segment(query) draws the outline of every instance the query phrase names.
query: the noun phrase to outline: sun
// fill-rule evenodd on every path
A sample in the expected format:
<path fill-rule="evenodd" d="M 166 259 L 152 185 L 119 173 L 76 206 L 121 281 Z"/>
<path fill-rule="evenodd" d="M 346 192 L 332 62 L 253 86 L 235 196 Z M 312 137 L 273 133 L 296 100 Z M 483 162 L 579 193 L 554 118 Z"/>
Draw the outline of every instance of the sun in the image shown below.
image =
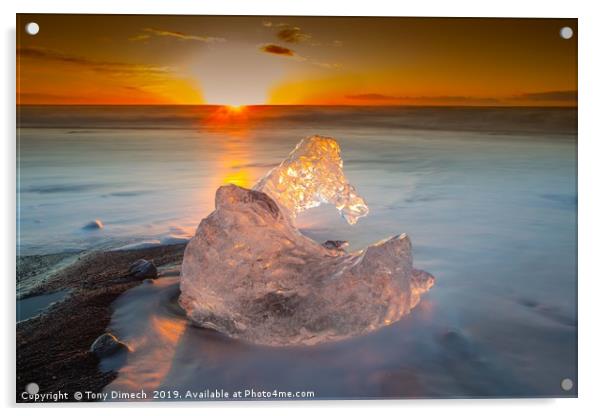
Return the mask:
<path fill-rule="evenodd" d="M 232 105 L 227 105 L 225 106 L 229 112 L 236 114 L 239 113 L 243 112 L 245 110 L 245 106 L 240 104 L 230 104 Z"/>
<path fill-rule="evenodd" d="M 250 109 L 246 105 L 232 104 L 220 105 L 212 111 L 204 121 L 207 126 L 218 129 L 226 127 L 229 128 L 238 128 L 247 127 Z"/>

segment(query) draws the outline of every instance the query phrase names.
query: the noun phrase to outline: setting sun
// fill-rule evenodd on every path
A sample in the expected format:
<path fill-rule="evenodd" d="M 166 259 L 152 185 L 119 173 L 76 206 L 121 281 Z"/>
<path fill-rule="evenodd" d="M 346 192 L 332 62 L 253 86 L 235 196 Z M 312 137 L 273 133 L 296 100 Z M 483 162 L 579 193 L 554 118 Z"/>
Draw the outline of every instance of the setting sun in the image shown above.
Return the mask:
<path fill-rule="evenodd" d="M 245 106 L 236 104 L 238 105 L 227 105 L 226 108 L 230 113 L 240 113 L 245 110 Z"/>

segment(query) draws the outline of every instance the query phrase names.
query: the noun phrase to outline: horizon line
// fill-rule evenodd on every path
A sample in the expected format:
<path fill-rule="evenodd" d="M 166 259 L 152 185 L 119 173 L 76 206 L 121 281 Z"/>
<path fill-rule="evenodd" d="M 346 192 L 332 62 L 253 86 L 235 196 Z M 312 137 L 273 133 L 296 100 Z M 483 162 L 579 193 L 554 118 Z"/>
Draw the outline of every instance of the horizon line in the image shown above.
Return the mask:
<path fill-rule="evenodd" d="M 101 103 L 16 103 L 16 107 L 51 107 L 131 107 L 376 107 L 401 107 L 424 108 L 573 108 L 577 109 L 579 104 L 571 105 L 518 105 L 514 104 L 510 105 L 499 104 L 497 105 L 469 104 L 447 105 L 430 104 L 426 105 L 414 104 L 318 104 L 260 104 L 238 105 L 234 106 L 227 104 L 183 104 L 163 103 L 159 104 L 145 103 L 136 104 Z"/>

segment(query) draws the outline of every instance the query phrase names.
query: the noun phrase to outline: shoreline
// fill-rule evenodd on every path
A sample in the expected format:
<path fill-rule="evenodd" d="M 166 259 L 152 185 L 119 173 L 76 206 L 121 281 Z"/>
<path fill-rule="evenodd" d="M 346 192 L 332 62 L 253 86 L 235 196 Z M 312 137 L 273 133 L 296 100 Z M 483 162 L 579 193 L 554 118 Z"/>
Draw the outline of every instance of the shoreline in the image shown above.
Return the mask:
<path fill-rule="evenodd" d="M 181 262 L 186 244 L 178 244 L 123 251 L 97 251 L 80 255 L 76 261 L 55 272 L 52 276 L 30 290 L 23 298 L 69 290 L 69 295 L 64 299 L 51 305 L 40 314 L 16 324 L 16 403 L 31 403 L 22 397 L 26 385 L 33 382 L 39 384 L 39 393 L 68 393 L 65 401 L 74 401 L 73 392 L 82 391 L 101 392 L 104 387 L 117 377 L 117 371 L 102 372 L 99 368 L 99 359 L 88 350 L 97 337 L 106 332 L 111 320 L 113 302 L 124 292 L 142 283 L 143 279 L 136 279 L 128 276 L 128 269 L 133 262 L 140 259 L 152 260 L 157 267 Z"/>

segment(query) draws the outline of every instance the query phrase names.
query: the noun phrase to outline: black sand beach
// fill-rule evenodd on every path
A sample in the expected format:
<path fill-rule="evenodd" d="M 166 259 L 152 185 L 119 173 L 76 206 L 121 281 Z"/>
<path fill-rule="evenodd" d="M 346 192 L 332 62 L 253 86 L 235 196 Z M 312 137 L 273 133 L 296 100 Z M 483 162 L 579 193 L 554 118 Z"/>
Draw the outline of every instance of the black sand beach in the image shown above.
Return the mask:
<path fill-rule="evenodd" d="M 108 331 L 111 315 L 111 303 L 123 292 L 140 284 L 143 280 L 128 276 L 129 266 L 138 259 L 152 260 L 158 266 L 181 262 L 185 244 L 180 244 L 126 251 L 93 252 L 81 254 L 75 262 L 58 271 L 26 294 L 22 298 L 68 290 L 69 294 L 64 300 L 54 304 L 41 314 L 30 319 L 17 323 L 16 333 L 17 357 L 17 402 L 25 402 L 21 395 L 27 384 L 33 382 L 39 385 L 39 393 L 62 391 L 68 394 L 68 401 L 75 401 L 72 394 L 77 391 L 99 392 L 117 376 L 115 372 L 101 372 L 98 367 L 99 359 L 88 350 L 97 337 Z M 36 265 L 43 268 L 50 262 L 56 261 L 56 255 L 48 255 L 48 259 L 43 256 L 23 256 L 18 259 L 18 275 L 35 273 Z"/>

